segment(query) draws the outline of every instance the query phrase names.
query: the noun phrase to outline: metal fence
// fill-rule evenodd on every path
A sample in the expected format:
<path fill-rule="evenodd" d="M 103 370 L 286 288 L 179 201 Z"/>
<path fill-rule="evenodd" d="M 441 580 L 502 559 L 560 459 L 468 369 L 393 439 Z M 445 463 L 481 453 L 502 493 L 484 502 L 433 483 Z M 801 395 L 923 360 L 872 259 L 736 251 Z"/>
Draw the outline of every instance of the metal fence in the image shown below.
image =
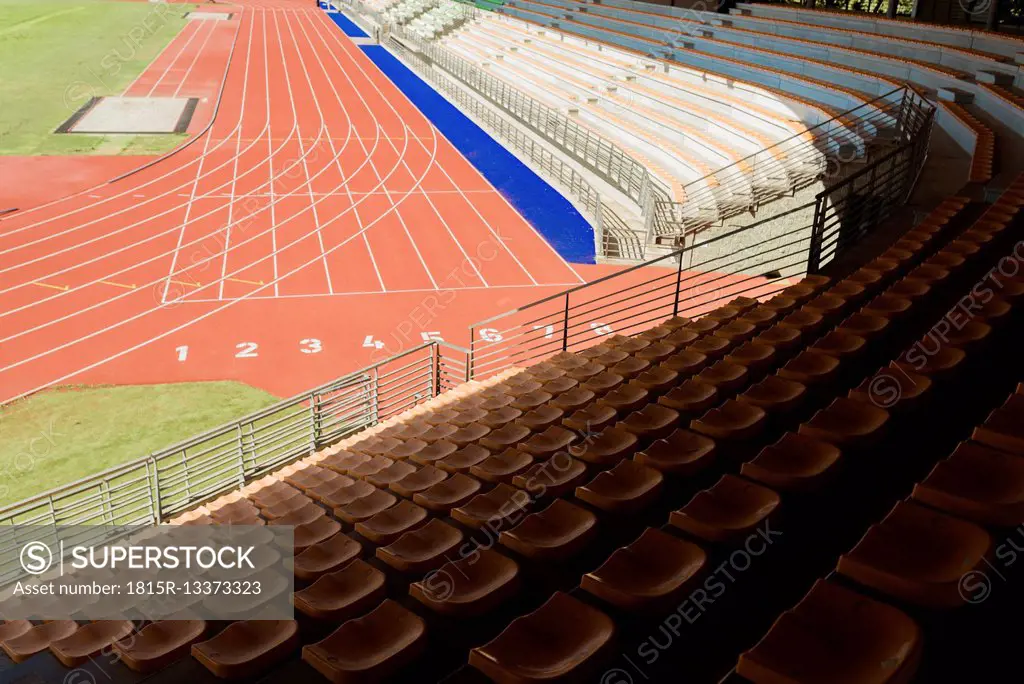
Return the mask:
<path fill-rule="evenodd" d="M 418 55 L 393 38 L 388 41 L 388 47 L 402 57 L 403 61 L 414 69 L 461 109 L 496 134 L 516 152 L 525 158 L 546 177 L 552 180 L 573 196 L 591 217 L 596 217 L 600 210 L 600 199 L 597 191 L 573 168 L 561 160 L 549 149 L 539 144 L 519 127 L 485 104 L 441 73 L 434 69 Z"/>
<path fill-rule="evenodd" d="M 304 456 L 357 431 L 398 414 L 468 380 L 467 350 L 441 341 L 432 341 L 368 366 L 360 370 L 148 456 L 0 509 L 0 531 L 8 525 L 131 525 L 157 523 L 226 491 L 236 489 L 268 472 Z"/>
<path fill-rule="evenodd" d="M 716 171 L 706 177 L 683 186 L 685 203 L 656 198 L 654 210 L 650 212 L 646 241 L 676 243 L 688 235 L 744 213 L 755 215 L 765 205 L 819 183 L 825 185 L 836 182 L 854 166 L 869 165 L 895 147 L 927 135 L 922 129 L 934 108 L 926 99 L 907 85 L 893 90 Z"/>
<path fill-rule="evenodd" d="M 840 255 L 842 251 L 856 244 L 876 226 L 888 218 L 895 209 L 908 202 L 927 154 L 932 120 L 929 116 L 924 125 L 925 129 L 916 140 L 905 143 L 867 167 L 856 172 L 818 194 L 815 200 L 815 216 L 808 260 L 808 272 L 817 273 L 825 265 Z"/>
<path fill-rule="evenodd" d="M 696 317 L 738 296 L 768 297 L 784 288 L 805 272 L 810 244 L 813 205 L 803 205 L 780 216 L 797 226 L 750 244 L 746 239 L 749 232 L 769 227 L 779 216 L 759 224 L 735 229 L 617 273 L 471 325 L 470 376 L 483 379 L 512 366 L 528 366 L 563 350 L 574 351 L 591 346 L 610 334 L 635 334 L 675 315 Z"/>
<path fill-rule="evenodd" d="M 642 233 L 613 218 L 598 223 L 597 249 L 602 256 L 642 259 L 648 245 L 660 243 L 677 246 L 693 234 L 745 213 L 756 216 L 762 207 L 818 183 L 834 181 L 837 167 L 853 164 L 870 164 L 874 156 L 917 136 L 930 104 L 909 86 L 896 89 L 682 186 L 682 201 L 672 199 L 663 182 L 623 148 L 506 82 L 440 45 L 405 35 L 400 27 L 392 27 L 411 47 L 426 70 L 432 63 L 612 185 L 638 204 L 644 221 Z"/>
<path fill-rule="evenodd" d="M 660 182 L 653 179 L 645 166 L 620 147 L 597 133 L 576 123 L 555 109 L 540 102 L 501 79 L 493 76 L 442 46 L 420 42 L 415 47 L 427 59 L 469 86 L 485 98 L 578 161 L 642 206 L 652 189 L 650 184 Z M 661 188 L 663 194 L 667 195 L 667 188 Z"/>
<path fill-rule="evenodd" d="M 760 221 L 704 238 L 662 257 L 471 325 L 470 377 L 486 378 L 509 367 L 529 365 L 558 352 L 578 350 L 599 342 L 601 337 L 614 333 L 635 334 L 675 315 L 697 317 L 737 297 L 768 298 L 808 272 L 816 272 L 879 225 L 910 197 L 927 153 L 934 110 L 916 98 L 908 98 L 914 110 L 906 112 L 903 121 L 912 121 L 917 133 L 865 167 L 855 167 L 809 202 Z"/>
<path fill-rule="evenodd" d="M 388 48 L 401 57 L 403 61 L 462 110 L 495 135 L 510 149 L 515 152 L 547 180 L 553 183 L 574 200 L 595 228 L 595 247 L 598 254 L 612 258 L 643 259 L 644 247 L 639 236 L 614 210 L 601 200 L 599 193 L 575 168 L 563 161 L 549 148 L 539 143 L 516 124 L 431 66 L 426 57 L 406 47 L 396 36 L 405 41 L 412 42 L 400 29 L 387 40 Z"/>

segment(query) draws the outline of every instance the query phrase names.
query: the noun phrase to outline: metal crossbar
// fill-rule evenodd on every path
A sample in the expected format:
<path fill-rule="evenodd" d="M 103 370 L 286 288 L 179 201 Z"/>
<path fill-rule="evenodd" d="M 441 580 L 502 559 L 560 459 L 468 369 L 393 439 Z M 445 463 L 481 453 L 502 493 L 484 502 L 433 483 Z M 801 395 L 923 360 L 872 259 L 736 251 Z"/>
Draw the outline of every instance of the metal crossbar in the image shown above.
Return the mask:
<path fill-rule="evenodd" d="M 674 315 L 696 317 L 737 296 L 766 297 L 780 291 L 805 270 L 811 235 L 810 218 L 803 225 L 755 243 L 736 248 L 736 241 L 749 230 L 764 226 L 757 224 L 727 232 L 662 257 L 471 325 L 471 378 L 486 378 L 511 366 L 525 366 L 564 350 L 575 351 L 599 342 L 603 336 L 614 333 L 634 334 Z M 768 220 L 811 217 L 813 206 L 804 205 Z"/>
<path fill-rule="evenodd" d="M 158 523 L 215 496 L 231 490 L 340 439 L 404 411 L 468 380 L 468 350 L 442 341 L 430 341 L 325 384 L 150 455 L 0 509 L 0 527 L 28 525 L 133 525 Z"/>
<path fill-rule="evenodd" d="M 756 213 L 759 208 L 781 197 L 792 195 L 816 183 L 832 183 L 852 164 L 872 164 L 880 149 L 884 155 L 891 147 L 911 142 L 921 134 L 921 129 L 934 107 L 909 86 L 895 89 L 737 161 L 683 187 L 685 202 L 658 199 L 648 228 L 647 242 L 657 242 L 668 238 L 677 239 L 743 213 Z"/>
<path fill-rule="evenodd" d="M 910 196 L 927 153 L 934 109 L 909 88 L 901 104 L 901 120 L 908 129 L 897 146 L 865 166 L 842 170 L 846 175 L 819 193 L 813 200 L 772 217 L 704 239 L 699 239 L 675 252 L 471 325 L 470 377 L 483 379 L 512 366 L 527 366 L 560 351 L 584 349 L 610 333 L 635 334 L 671 316 L 697 317 L 739 296 L 763 299 L 770 297 L 806 273 L 815 273 L 883 222 Z"/>
<path fill-rule="evenodd" d="M 401 38 L 400 52 L 437 80 L 436 66 L 606 181 L 637 203 L 646 222 L 642 238 L 603 206 L 595 206 L 593 197 L 582 197 L 595 226 L 598 252 L 607 257 L 642 258 L 648 245 L 659 243 L 681 245 L 686 237 L 748 212 L 754 215 L 765 205 L 815 184 L 833 181 L 840 166 L 871 163 L 879 147 L 905 144 L 916 136 L 932 106 L 910 86 L 897 88 L 682 186 L 676 199 L 670 196 L 667 186 L 629 152 L 498 77 L 491 74 L 439 44 L 422 41 L 395 25 L 389 30 Z M 569 193 L 580 200 L 581 185 L 570 177 L 577 190 Z M 564 186 L 566 178 L 559 179 L 560 168 L 552 176 Z M 474 99 L 473 111 L 487 110 Z M 524 145 L 512 143 L 518 152 L 527 152 Z"/>
<path fill-rule="evenodd" d="M 590 129 L 581 126 L 551 107 L 540 102 L 501 79 L 491 75 L 440 45 L 423 42 L 402 33 L 398 27 L 392 27 L 392 32 L 402 36 L 402 40 L 413 45 L 424 58 L 466 84 L 500 109 L 517 119 L 543 138 L 551 142 L 642 206 L 645 202 L 652 183 L 661 183 L 652 178 L 645 167 L 620 147 Z M 667 188 L 661 190 L 667 197 Z"/>

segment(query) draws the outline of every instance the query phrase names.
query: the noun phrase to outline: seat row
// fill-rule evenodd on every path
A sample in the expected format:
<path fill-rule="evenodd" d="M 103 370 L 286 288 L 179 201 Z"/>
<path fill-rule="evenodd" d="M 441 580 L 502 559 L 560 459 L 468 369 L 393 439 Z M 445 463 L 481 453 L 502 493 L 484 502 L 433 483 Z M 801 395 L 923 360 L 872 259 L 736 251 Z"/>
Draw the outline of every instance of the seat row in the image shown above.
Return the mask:
<path fill-rule="evenodd" d="M 617 608 L 637 608 L 646 598 L 656 603 L 667 598 L 667 592 L 681 589 L 698 574 L 705 557 L 701 549 L 648 529 L 637 541 L 617 552 L 597 570 L 584 576 L 581 589 L 594 594 Z M 836 400 L 827 410 L 819 412 L 793 436 L 762 452 L 761 459 L 768 461 L 773 451 L 778 461 L 797 461 L 791 464 L 818 476 L 838 460 L 840 446 L 848 448 L 870 436 L 876 437 L 888 419 L 888 412 L 862 397 L 860 402 L 855 389 L 848 400 Z M 779 496 L 770 490 L 731 476 L 726 476 L 710 490 L 703 492 L 686 507 L 673 515 L 672 524 L 678 524 L 693 537 L 711 542 L 724 540 L 723 532 L 746 533 L 779 505 Z M 500 669 L 501 653 L 505 653 L 505 661 L 514 661 L 506 651 L 510 644 L 499 642 L 473 650 L 471 662 L 499 681 L 512 681 L 523 672 Z M 593 657 L 611 636 L 605 621 L 591 617 L 587 627 L 577 629 L 579 638 L 588 645 L 587 657 Z M 581 620 L 588 618 L 585 609 L 566 605 L 566 600 L 556 597 L 561 611 L 570 611 Z M 536 629 L 552 616 L 546 612 L 529 616 Z M 919 384 L 924 385 L 928 380 L 921 375 Z M 824 444 L 812 438 L 812 434 L 821 438 Z M 701 517 L 713 521 L 706 526 Z"/>
<path fill-rule="evenodd" d="M 334 662 L 332 673 L 365 665 L 396 667 L 417 653 L 430 613 L 478 614 L 516 593 L 522 566 L 568 558 L 593 541 L 598 529 L 620 525 L 637 530 L 630 517 L 654 507 L 678 475 L 695 475 L 719 457 L 725 465 L 756 453 L 741 469 L 741 478 L 718 469 L 719 480 L 680 509 L 675 503 L 667 526 L 696 541 L 687 543 L 667 530 L 644 526 L 636 541 L 605 557 L 580 580 L 581 590 L 621 610 L 647 603 L 637 598 L 659 577 L 667 590 L 677 591 L 701 565 L 702 539 L 714 544 L 744 529 L 746 510 L 771 510 L 780 490 L 807 486 L 839 459 L 833 446 L 852 444 L 872 431 L 869 424 L 850 429 L 850 418 L 871 414 L 851 409 L 852 399 L 837 401 L 763 450 L 756 443 L 792 423 L 785 413 L 805 401 L 818 407 L 855 376 L 869 338 L 886 339 L 930 299 L 908 275 L 927 265 L 924 274 L 935 277 L 940 266 L 925 262 L 941 255 L 946 267 L 968 248 L 933 254 L 958 203 L 953 201 L 917 229 L 938 237 L 894 247 L 887 256 L 827 290 L 827 280 L 812 278 L 762 303 L 737 299 L 700 320 L 673 319 L 635 338 L 614 337 L 584 353 L 559 355 L 477 395 L 317 458 L 286 473 L 283 481 L 210 513 L 226 522 L 287 519 L 299 526 L 321 524 L 323 537 L 303 547 L 296 560 L 296 575 L 309 571 L 295 601 L 301 612 L 335 621 L 373 609 L 364 617 L 377 625 L 402 624 L 402 630 L 383 629 L 372 651 L 383 659 L 352 651 L 345 633 L 310 649 L 307 661 L 319 670 Z M 510 635 L 477 649 L 470 661 L 492 675 L 526 657 Z M 500 549 L 484 549 L 475 562 L 446 568 L 445 553 L 454 552 L 466 537 L 490 526 L 498 530 Z M 427 621 L 380 593 L 391 571 L 421 578 L 405 585 L 411 598 L 429 611 Z M 425 574 L 439 570 L 472 578 L 460 584 L 459 600 L 442 600 Z M 554 593 L 551 607 L 533 621 L 537 629 L 556 614 L 571 616 L 578 599 Z M 916 292 L 917 305 L 890 292 L 878 294 L 883 286 Z M 364 544 L 374 548 L 374 563 L 357 559 Z M 640 576 L 631 569 L 648 565 L 652 572 Z"/>
<path fill-rule="evenodd" d="M 934 629 L 951 631 L 957 618 L 952 610 L 985 600 L 989 567 L 1001 576 L 995 553 L 998 535 L 1024 523 L 1024 460 L 1019 453 L 1001 451 L 972 440 L 960 443 L 949 457 L 938 462 L 905 500 L 900 500 L 880 522 L 870 526 L 859 542 L 839 559 L 833 578 L 819 580 L 796 606 L 782 614 L 765 636 L 739 659 L 735 672 L 750 682 L 773 682 L 788 677 L 832 679 L 840 673 L 857 673 L 857 681 L 908 681 L 920 663 L 930 616 L 938 615 Z M 1024 383 L 991 416 L 1015 414 L 1018 426 L 1023 417 Z M 974 436 L 985 433 L 992 416 L 976 429 Z"/>
<path fill-rule="evenodd" d="M 118 659 L 133 670 L 143 673 L 156 671 L 186 654 L 193 643 L 200 641 L 207 632 L 207 623 L 201 620 L 168 620 L 148 623 L 139 630 L 131 620 L 102 620 L 80 625 L 73 620 L 55 620 L 34 624 L 27 620 L 6 620 L 0 626 L 0 647 L 13 662 L 20 663 L 45 650 L 49 650 L 64 666 L 71 668 L 80 666 L 108 649 L 117 654 Z"/>
<path fill-rule="evenodd" d="M 830 680 L 842 674 L 856 673 L 855 681 L 909 681 L 919 665 L 930 617 L 939 612 L 939 630 L 949 630 L 952 616 L 948 611 L 974 601 L 964 580 L 993 567 L 994 530 L 1013 528 L 1024 522 L 1024 464 L 1019 452 L 1001 451 L 977 439 L 999 442 L 1003 430 L 1016 431 L 1023 413 L 1022 385 L 973 432 L 973 440 L 960 443 L 949 457 L 928 467 L 928 474 L 914 485 L 910 496 L 897 502 L 880 523 L 872 525 L 852 549 L 840 556 L 834 576 L 818 581 L 798 605 L 781 616 L 758 644 L 741 656 L 735 672 L 747 682 L 774 682 L 790 678 Z M 1013 344 L 1019 333 L 1024 300 L 1018 287 L 1008 287 L 1012 295 L 999 300 L 1002 306 L 993 308 L 994 316 L 983 318 L 973 311 L 962 327 L 974 326 L 973 333 L 943 342 L 943 362 L 918 364 L 921 374 L 902 384 L 914 390 L 906 395 L 898 392 L 884 399 L 894 418 L 918 435 L 932 414 L 943 415 L 936 405 L 925 400 L 938 392 L 948 411 L 962 411 L 957 374 L 969 383 L 972 372 L 1014 355 Z M 974 224 L 1000 223 L 1008 227 L 1024 205 L 1024 185 L 1018 184 Z M 1003 239 L 1001 248 L 971 254 L 988 278 L 987 266 L 1015 257 L 1015 244 Z M 907 374 L 913 346 L 889 368 Z M 959 290 L 971 293 L 955 303 L 959 304 L 981 290 L 967 278 L 960 281 Z M 908 457 L 895 447 L 881 458 Z M 943 330 L 953 308 L 940 318 L 936 326 Z M 982 244 L 990 244 L 1000 231 L 991 231 Z M 973 385 L 984 396 L 985 386 Z"/>
<path fill-rule="evenodd" d="M 674 551 L 664 537 L 648 530 L 634 544 L 622 549 L 600 568 L 584 577 L 583 588 L 600 595 L 619 608 L 636 605 L 637 594 L 647 598 L 665 599 L 659 590 L 675 589 L 695 575 L 702 565 L 703 553 L 699 548 L 677 545 Z M 743 525 L 734 525 L 740 519 L 749 525 L 764 518 L 757 514 L 768 515 L 778 504 L 778 496 L 766 488 L 756 486 L 728 475 L 717 485 L 693 500 L 690 505 L 673 515 L 673 523 L 693 517 L 697 522 L 684 522 L 683 527 L 694 536 L 711 541 L 720 541 L 722 529 L 734 532 L 744 531 Z M 846 427 L 837 431 L 823 430 L 823 434 L 834 442 L 847 443 L 849 434 Z M 832 461 L 836 460 L 838 449 L 826 445 L 825 449 L 805 449 L 801 455 L 827 453 Z M 886 411 L 866 405 L 858 411 L 885 418 Z M 705 526 L 699 520 L 707 510 L 716 524 Z M 494 669 L 494 665 L 479 655 L 478 665 Z M 623 587 L 613 587 L 616 580 L 635 592 L 623 591 Z M 595 636 L 588 628 L 583 634 L 589 642 Z M 799 450 L 784 448 L 775 450 L 784 454 Z M 802 440 L 789 438 L 787 448 Z M 834 420 L 835 426 L 843 426 L 844 420 Z M 748 515 L 734 515 L 744 508 Z M 539 622 L 548 616 L 536 616 Z M 487 671 L 490 676 L 495 677 L 494 671 Z M 816 440 L 804 439 L 805 444 Z M 723 517 L 725 511 L 732 515 Z M 727 519 L 732 526 L 723 523 Z M 605 629 L 596 630 L 603 634 Z"/>

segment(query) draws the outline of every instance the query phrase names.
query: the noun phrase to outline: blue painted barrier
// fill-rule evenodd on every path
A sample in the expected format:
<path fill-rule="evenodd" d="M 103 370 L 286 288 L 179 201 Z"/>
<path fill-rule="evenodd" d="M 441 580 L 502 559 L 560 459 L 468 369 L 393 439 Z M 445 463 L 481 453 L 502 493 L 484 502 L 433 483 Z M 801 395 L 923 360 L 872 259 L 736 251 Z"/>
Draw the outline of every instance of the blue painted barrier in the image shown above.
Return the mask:
<path fill-rule="evenodd" d="M 595 263 L 593 228 L 567 199 L 414 73 L 382 46 L 361 46 L 367 55 L 434 125 L 485 177 L 565 260 L 575 263 Z"/>
<path fill-rule="evenodd" d="M 351 20 L 339 11 L 328 15 L 342 30 L 346 36 L 353 37 L 368 37 L 368 34 Z"/>

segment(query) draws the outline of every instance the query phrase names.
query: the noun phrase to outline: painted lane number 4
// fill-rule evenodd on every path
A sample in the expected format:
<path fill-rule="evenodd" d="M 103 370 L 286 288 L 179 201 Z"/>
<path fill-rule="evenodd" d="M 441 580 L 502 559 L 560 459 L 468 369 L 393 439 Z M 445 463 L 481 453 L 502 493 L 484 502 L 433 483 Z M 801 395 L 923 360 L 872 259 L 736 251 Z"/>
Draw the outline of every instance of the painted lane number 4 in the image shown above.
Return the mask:
<path fill-rule="evenodd" d="M 385 342 L 375 339 L 374 335 L 366 335 L 362 343 L 362 347 L 378 349 L 383 349 L 385 346 Z M 438 341 L 443 341 L 443 335 L 438 331 L 424 331 L 420 333 L 423 342 Z"/>

